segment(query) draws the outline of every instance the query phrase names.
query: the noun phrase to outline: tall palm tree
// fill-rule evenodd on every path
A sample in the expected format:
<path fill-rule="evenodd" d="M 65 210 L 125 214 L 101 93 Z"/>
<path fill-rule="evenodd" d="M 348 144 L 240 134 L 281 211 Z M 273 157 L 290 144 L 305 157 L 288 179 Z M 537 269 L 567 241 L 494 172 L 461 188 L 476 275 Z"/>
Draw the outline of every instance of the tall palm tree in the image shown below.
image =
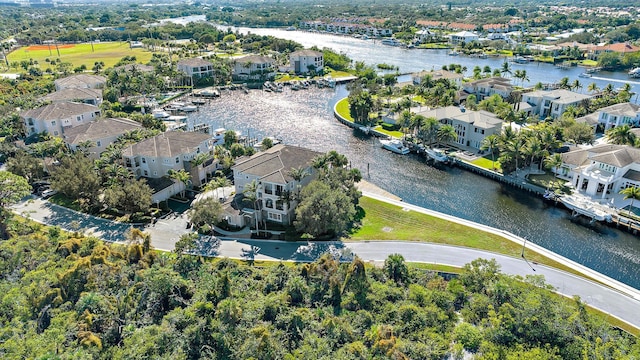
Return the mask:
<path fill-rule="evenodd" d="M 631 131 L 631 127 L 626 124 L 614 128 L 607 131 L 605 135 L 609 142 L 615 144 L 623 145 L 627 145 L 634 146 L 636 139 L 636 135 Z"/>
<path fill-rule="evenodd" d="M 298 167 L 296 168 L 291 168 L 289 172 L 289 175 L 298 183 L 297 186 L 297 190 L 296 197 L 299 198 L 301 185 L 300 183 L 303 179 L 309 175 L 310 175 L 306 170 L 306 169 L 302 167 Z"/>
<path fill-rule="evenodd" d="M 480 149 L 484 151 L 484 150 L 488 150 L 490 152 L 492 160 L 492 169 L 495 169 L 495 151 L 498 147 L 499 143 L 500 143 L 499 136 L 495 134 L 493 134 L 484 138 L 481 144 L 481 145 Z"/>
<path fill-rule="evenodd" d="M 618 193 L 625 195 L 623 199 L 631 199 L 631 202 L 629 206 L 629 215 L 631 216 L 633 205 L 634 200 L 639 200 L 640 198 L 640 188 L 635 186 L 631 187 L 629 187 L 622 190 Z"/>
<path fill-rule="evenodd" d="M 516 136 L 516 138 L 506 143 L 505 150 L 512 157 L 515 162 L 516 174 L 517 174 L 519 166 L 518 161 L 522 154 L 524 149 L 525 143 L 525 139 L 521 136 Z"/>
<path fill-rule="evenodd" d="M 565 77 L 561 78 L 558 84 L 558 86 L 560 89 L 564 89 L 567 90 L 570 88 L 569 79 L 568 77 Z"/>
<path fill-rule="evenodd" d="M 511 75 L 512 73 L 511 68 L 508 62 L 505 60 L 500 69 L 500 73 L 504 76 L 507 74 Z"/>
<path fill-rule="evenodd" d="M 556 153 L 546 157 L 544 160 L 544 163 L 547 168 L 555 170 L 554 171 L 554 177 L 557 181 L 557 178 L 559 170 L 563 163 L 562 155 L 558 153 Z"/>
<path fill-rule="evenodd" d="M 258 200 L 258 196 L 257 194 L 259 186 L 258 182 L 254 179 L 253 181 L 245 185 L 243 192 L 244 197 L 247 201 L 251 203 L 254 210 L 254 216 L 255 220 L 256 230 L 259 234 L 258 209 L 259 211 Z"/>
<path fill-rule="evenodd" d="M 571 86 L 572 89 L 577 90 L 582 89 L 583 87 L 582 83 L 577 79 L 575 79 Z"/>
<path fill-rule="evenodd" d="M 443 125 L 438 128 L 437 133 L 437 139 L 439 143 L 444 143 L 456 141 L 458 137 L 453 126 L 446 124 L 448 125 Z"/>
<path fill-rule="evenodd" d="M 588 84 L 587 90 L 592 93 L 598 92 L 600 90 L 598 86 L 595 82 Z"/>
<path fill-rule="evenodd" d="M 191 175 L 183 169 L 178 170 L 178 171 L 172 169 L 170 170 L 169 170 L 168 174 L 170 178 L 178 181 L 184 184 L 185 188 L 180 193 L 182 198 L 185 194 L 186 187 L 188 187 L 191 182 Z"/>
<path fill-rule="evenodd" d="M 546 153 L 539 138 L 535 137 L 531 137 L 527 139 L 524 151 L 526 155 L 530 156 L 530 165 L 533 165 L 535 159 L 545 157 Z"/>

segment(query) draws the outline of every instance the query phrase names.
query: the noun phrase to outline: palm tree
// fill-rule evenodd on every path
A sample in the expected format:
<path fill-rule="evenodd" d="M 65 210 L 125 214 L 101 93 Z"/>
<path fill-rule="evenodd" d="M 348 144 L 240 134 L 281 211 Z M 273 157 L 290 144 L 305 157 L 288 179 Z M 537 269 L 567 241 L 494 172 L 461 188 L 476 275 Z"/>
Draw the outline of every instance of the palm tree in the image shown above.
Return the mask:
<path fill-rule="evenodd" d="M 582 89 L 583 87 L 582 83 L 577 79 L 575 79 L 571 86 L 572 89 L 577 90 Z"/>
<path fill-rule="evenodd" d="M 557 181 L 558 171 L 560 167 L 561 167 L 563 163 L 563 159 L 561 154 L 557 153 L 550 155 L 545 158 L 544 161 L 545 166 L 550 169 L 552 168 L 554 171 L 554 177 Z"/>
<path fill-rule="evenodd" d="M 457 140 L 458 136 L 453 126 L 446 124 L 448 125 L 443 125 L 438 128 L 437 133 L 437 139 L 439 143 L 443 143 L 452 142 L 456 140 Z"/>
<path fill-rule="evenodd" d="M 495 169 L 495 151 L 498 147 L 500 140 L 499 141 L 499 136 L 495 134 L 493 134 L 484 138 L 481 145 L 480 149 L 484 151 L 484 150 L 488 150 L 490 152 L 492 160 L 492 169 L 496 170 Z"/>
<path fill-rule="evenodd" d="M 299 198 L 301 185 L 300 183 L 306 176 L 310 175 L 306 170 L 306 169 L 302 167 L 297 167 L 299 168 L 294 168 L 290 169 L 289 174 L 298 184 L 297 185 L 297 192 L 296 197 Z"/>
<path fill-rule="evenodd" d="M 613 92 L 613 85 L 610 83 L 609 83 L 603 88 L 603 92 L 608 95 L 611 95 Z"/>
<path fill-rule="evenodd" d="M 412 119 L 413 115 L 409 110 L 404 110 L 400 115 L 399 119 L 399 123 L 401 127 L 402 133 L 403 131 L 403 136 L 406 135 L 406 131 L 407 131 L 411 124 Z"/>
<path fill-rule="evenodd" d="M 185 188 L 180 192 L 182 198 L 183 197 L 184 198 L 186 188 L 191 182 L 191 175 L 183 169 L 178 170 L 178 171 L 172 169 L 170 170 L 169 170 L 168 174 L 171 179 L 176 180 L 184 184 Z"/>
<path fill-rule="evenodd" d="M 610 143 L 622 145 L 628 145 L 632 146 L 635 144 L 636 136 L 631 130 L 631 127 L 626 124 L 614 128 L 607 131 L 605 135 Z"/>
<path fill-rule="evenodd" d="M 506 73 L 507 74 L 511 75 L 512 73 L 511 68 L 508 62 L 505 60 L 500 69 L 500 72 L 504 77 Z"/>
<path fill-rule="evenodd" d="M 587 90 L 592 93 L 598 92 L 599 90 L 599 89 L 598 85 L 594 82 L 588 85 Z"/>
<path fill-rule="evenodd" d="M 545 156 L 546 152 L 543 147 L 541 141 L 536 137 L 531 137 L 527 139 L 524 151 L 526 155 L 530 156 L 530 165 L 534 165 L 533 164 L 536 158 L 540 158 Z"/>
<path fill-rule="evenodd" d="M 516 176 L 518 171 L 518 161 L 522 154 L 525 145 L 525 141 L 523 137 L 517 136 L 516 138 L 506 143 L 505 150 L 514 160 L 515 162 Z"/>
<path fill-rule="evenodd" d="M 257 194 L 259 186 L 258 182 L 254 179 L 253 181 L 245 185 L 243 192 L 244 197 L 247 201 L 251 203 L 254 210 L 254 216 L 255 220 L 256 230 L 259 234 L 258 209 L 258 199 Z"/>
<path fill-rule="evenodd" d="M 633 205 L 634 200 L 639 200 L 640 198 L 640 188 L 636 186 L 632 186 L 634 187 L 629 187 L 622 190 L 618 193 L 625 195 L 623 199 L 631 199 L 631 202 L 629 206 L 629 215 L 631 216 Z"/>
<path fill-rule="evenodd" d="M 568 89 L 570 88 L 569 79 L 568 77 L 564 77 L 562 78 L 561 78 L 558 84 L 558 87 L 561 89 Z"/>

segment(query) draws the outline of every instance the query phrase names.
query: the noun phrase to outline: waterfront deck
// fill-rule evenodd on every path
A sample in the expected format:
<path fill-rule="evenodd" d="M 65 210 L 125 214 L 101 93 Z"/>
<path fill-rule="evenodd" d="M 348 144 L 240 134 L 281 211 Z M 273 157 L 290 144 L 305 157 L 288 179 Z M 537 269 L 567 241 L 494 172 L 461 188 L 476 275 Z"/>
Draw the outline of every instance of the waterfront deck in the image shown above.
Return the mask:
<path fill-rule="evenodd" d="M 372 194 L 375 194 L 382 197 L 396 201 L 402 201 L 401 198 L 371 183 L 364 180 L 359 181 L 361 182 L 356 183 L 356 186 L 360 191 Z"/>

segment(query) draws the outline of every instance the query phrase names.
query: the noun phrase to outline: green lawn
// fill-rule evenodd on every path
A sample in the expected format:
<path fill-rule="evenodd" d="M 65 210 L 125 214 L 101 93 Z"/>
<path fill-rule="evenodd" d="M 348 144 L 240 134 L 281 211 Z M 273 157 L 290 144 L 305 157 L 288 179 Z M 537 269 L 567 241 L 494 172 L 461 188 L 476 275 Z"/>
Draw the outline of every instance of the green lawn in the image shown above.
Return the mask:
<path fill-rule="evenodd" d="M 496 171 L 501 173 L 502 171 L 500 162 L 496 160 L 497 161 L 493 162 L 490 156 L 486 155 L 487 156 L 481 157 L 471 162 L 473 164 L 480 167 L 490 170 Z"/>
<path fill-rule="evenodd" d="M 587 59 L 579 62 L 580 65 L 594 67 L 598 65 L 598 62 L 594 60 L 591 60 Z"/>
<path fill-rule="evenodd" d="M 337 103 L 335 108 L 337 113 L 345 119 L 352 122 L 355 120 L 351 117 L 349 107 L 348 98 L 343 98 L 345 99 L 342 99 Z"/>
<path fill-rule="evenodd" d="M 560 179 L 558 179 L 551 173 L 546 173 L 544 174 L 532 174 L 528 175 L 527 180 L 531 183 L 538 186 L 545 188 L 547 188 L 554 182 L 558 181 Z"/>
<path fill-rule="evenodd" d="M 51 52 L 49 49 L 35 50 L 29 47 L 23 47 L 12 52 L 8 56 L 9 62 L 28 60 L 30 59 L 37 60 L 43 70 L 50 66 L 44 59 L 55 59 L 59 58 L 65 62 L 70 62 L 74 68 L 84 64 L 90 70 L 96 61 L 103 61 L 105 64 L 105 68 L 113 67 L 120 59 L 126 56 L 135 56 L 138 63 L 146 63 L 152 58 L 152 52 L 140 48 L 130 49 L 128 42 L 106 42 L 104 43 L 93 43 L 93 52 L 90 44 L 77 44 L 67 48 L 62 45 L 59 46 L 60 57 L 58 55 L 55 46 L 51 45 Z"/>
<path fill-rule="evenodd" d="M 386 130 L 381 126 L 379 125 L 374 127 L 374 130 L 385 134 L 395 138 L 401 138 L 405 135 L 400 131 L 392 131 Z"/>

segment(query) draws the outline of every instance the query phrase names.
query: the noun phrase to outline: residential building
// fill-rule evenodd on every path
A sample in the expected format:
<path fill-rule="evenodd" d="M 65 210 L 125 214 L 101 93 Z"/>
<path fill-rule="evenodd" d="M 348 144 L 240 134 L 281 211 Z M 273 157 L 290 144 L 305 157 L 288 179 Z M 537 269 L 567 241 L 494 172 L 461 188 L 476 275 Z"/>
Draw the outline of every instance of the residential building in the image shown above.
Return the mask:
<path fill-rule="evenodd" d="M 514 90 L 510 79 L 499 77 L 492 77 L 490 78 L 483 79 L 467 82 L 461 86 L 466 94 L 460 98 L 465 98 L 470 94 L 474 94 L 478 102 L 495 94 L 499 95 L 504 99 L 508 99 Z"/>
<path fill-rule="evenodd" d="M 442 80 L 440 79 L 448 80 L 456 84 L 457 86 L 461 86 L 462 84 L 463 75 L 458 73 L 445 70 L 437 70 L 433 71 L 424 71 L 412 74 L 412 81 L 414 85 L 421 85 L 422 79 L 426 76 L 430 76 L 433 81 Z"/>
<path fill-rule="evenodd" d="M 100 89 L 104 88 L 106 82 L 106 78 L 102 76 L 97 75 L 85 74 L 76 74 L 63 78 L 55 80 L 54 82 L 56 90 L 60 90 L 70 88 L 81 88 Z"/>
<path fill-rule="evenodd" d="M 272 79 L 276 74 L 274 66 L 274 60 L 269 57 L 257 55 L 251 55 L 236 59 L 234 59 L 233 77 L 240 80 L 265 80 Z"/>
<path fill-rule="evenodd" d="M 20 116 L 24 119 L 27 137 L 35 134 L 45 132 L 53 136 L 62 136 L 65 130 L 81 125 L 94 120 L 100 116 L 100 109 L 96 106 L 82 103 L 70 102 L 58 102 L 23 112 Z"/>
<path fill-rule="evenodd" d="M 558 172 L 559 176 L 571 182 L 575 188 L 592 197 L 606 198 L 608 194 L 615 194 L 628 187 L 640 186 L 640 149 L 625 145 L 613 145 L 607 144 L 585 149 L 578 149 L 562 154 L 563 162 L 562 168 Z"/>
<path fill-rule="evenodd" d="M 640 105 L 628 102 L 624 103 L 616 104 L 600 109 L 594 113 L 575 119 L 579 122 L 585 122 L 592 126 L 598 126 L 598 124 L 603 132 L 621 125 L 637 126 L 640 122 Z"/>
<path fill-rule="evenodd" d="M 265 151 L 257 153 L 248 158 L 240 160 L 232 167 L 234 178 L 236 193 L 241 194 L 249 183 L 256 181 L 258 185 L 257 193 L 258 211 L 252 214 L 260 221 L 264 220 L 288 225 L 292 223 L 297 202 L 296 197 L 287 198 L 286 194 L 292 194 L 308 184 L 315 177 L 315 171 L 312 166 L 312 162 L 320 153 L 304 148 L 279 144 Z M 289 172 L 293 169 L 303 168 L 308 175 L 299 180 L 293 178 Z M 253 213 L 248 209 L 246 213 Z"/>
<path fill-rule="evenodd" d="M 291 65 L 296 73 L 307 73 L 311 71 L 314 71 L 318 73 L 322 71 L 324 65 L 323 58 L 323 53 L 319 51 L 309 50 L 301 50 L 290 53 L 289 57 Z"/>
<path fill-rule="evenodd" d="M 116 67 L 113 69 L 121 73 L 123 72 L 127 72 L 131 73 L 133 72 L 146 73 L 151 73 L 155 72 L 155 70 L 154 66 L 147 65 L 135 63 L 133 64 L 128 64 Z"/>
<path fill-rule="evenodd" d="M 206 60 L 199 58 L 186 58 L 178 61 L 177 66 L 178 71 L 180 71 L 191 77 L 191 76 L 200 78 L 203 77 L 214 77 L 214 71 L 213 64 Z"/>
<path fill-rule="evenodd" d="M 59 102 L 76 102 L 99 106 L 103 101 L 102 89 L 82 88 L 66 88 L 55 92 L 51 93 L 40 98 L 41 101 L 54 103 Z"/>
<path fill-rule="evenodd" d="M 464 45 L 470 42 L 479 40 L 479 35 L 475 33 L 468 31 L 462 31 L 457 33 L 451 34 L 449 35 L 450 39 L 450 43 L 454 45 Z"/>
<path fill-rule="evenodd" d="M 494 134 L 500 134 L 502 130 L 503 121 L 495 116 L 495 114 L 485 111 L 474 111 L 468 110 L 463 107 L 450 106 L 416 113 L 428 118 L 431 117 L 435 118 L 441 123 L 453 126 L 457 135 L 457 139 L 450 144 L 461 147 L 469 147 L 475 150 L 480 150 L 483 140 L 488 136 Z"/>
<path fill-rule="evenodd" d="M 63 136 L 63 139 L 70 149 L 74 151 L 80 146 L 88 142 L 92 145 L 86 149 L 92 158 L 98 158 L 101 153 L 111 144 L 115 142 L 119 137 L 130 131 L 142 128 L 141 124 L 132 120 L 124 118 L 102 118 L 66 130 Z"/>
<path fill-rule="evenodd" d="M 537 115 L 541 118 L 545 118 L 550 117 L 554 119 L 560 117 L 567 107 L 572 106 L 576 106 L 589 101 L 595 96 L 592 95 L 582 94 L 563 89 L 558 89 L 554 90 L 541 90 L 525 93 L 522 94 L 522 101 L 527 103 L 533 107 L 532 113 Z"/>

